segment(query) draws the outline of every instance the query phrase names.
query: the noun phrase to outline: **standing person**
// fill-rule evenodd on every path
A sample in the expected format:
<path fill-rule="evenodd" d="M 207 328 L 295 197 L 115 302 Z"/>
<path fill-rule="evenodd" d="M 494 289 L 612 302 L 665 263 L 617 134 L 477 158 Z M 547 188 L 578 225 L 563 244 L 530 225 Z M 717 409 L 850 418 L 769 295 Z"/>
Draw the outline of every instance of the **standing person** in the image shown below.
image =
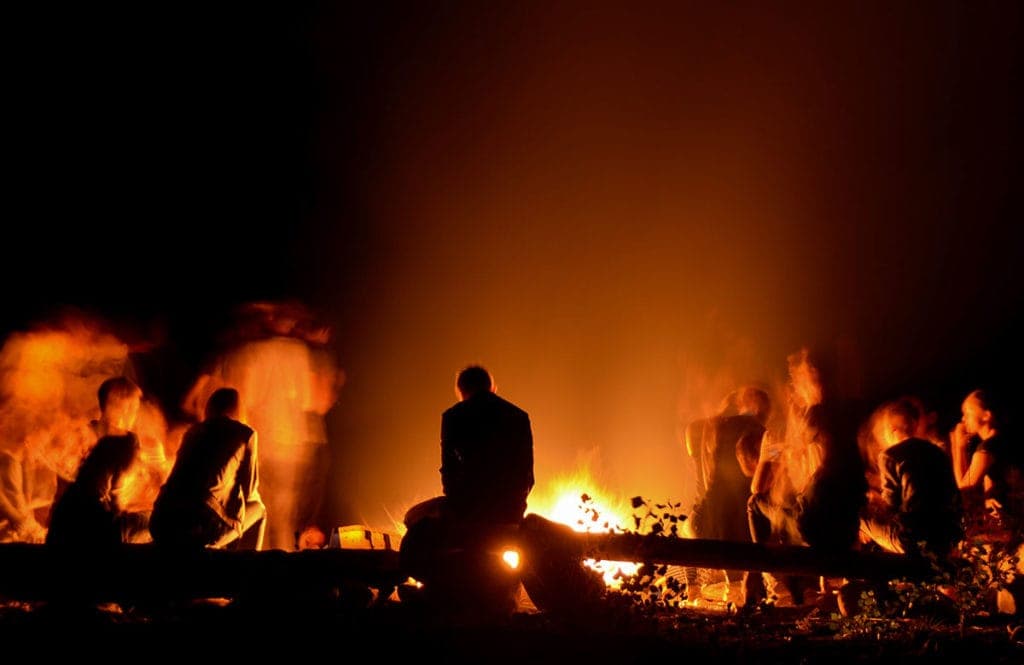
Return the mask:
<path fill-rule="evenodd" d="M 327 362 L 329 334 L 328 328 L 314 324 L 312 312 L 299 303 L 260 302 L 248 304 L 240 310 L 232 341 L 197 380 L 185 399 L 184 410 L 198 417 L 209 396 L 220 387 L 235 387 L 245 402 L 248 423 L 260 434 L 261 497 L 267 508 L 266 544 L 271 549 L 293 550 L 300 546 L 304 533 L 316 516 L 326 485 L 327 451 L 325 415 L 334 404 L 344 375 L 335 364 Z"/>
<path fill-rule="evenodd" d="M 256 431 L 240 421 L 240 402 L 238 392 L 231 388 L 220 388 L 207 401 L 204 421 L 191 427 L 185 434 L 173 468 L 155 503 L 150 527 L 154 542 L 160 546 L 195 548 L 207 547 L 222 548 L 237 542 L 241 548 L 260 550 L 262 545 L 266 511 L 259 494 L 259 473 Z"/>
<path fill-rule="evenodd" d="M 95 550 L 112 547 L 123 543 L 148 541 L 148 511 L 126 511 L 123 497 L 129 473 L 139 461 L 140 445 L 137 436 L 131 431 L 141 403 L 142 390 L 127 377 L 116 377 L 103 382 L 98 392 L 100 407 L 103 414 L 100 438 L 78 468 L 75 479 L 54 503 L 46 544 L 58 547 Z"/>
<path fill-rule="evenodd" d="M 754 542 L 763 543 L 778 540 L 785 544 L 804 544 L 829 553 L 852 549 L 857 543 L 861 510 L 866 500 L 867 484 L 854 433 L 845 426 L 836 402 L 836 390 L 828 374 L 820 369 L 820 361 L 812 359 L 807 348 L 788 357 L 790 402 L 785 435 L 781 441 L 767 435 L 763 441 L 759 463 L 753 475 L 748 511 L 750 532 Z M 744 603 L 751 606 L 767 597 L 763 573 L 753 571 L 744 576 Z M 805 576 L 789 575 L 781 579 L 791 593 L 794 604 L 803 604 L 805 591 L 811 588 L 811 580 Z"/>
<path fill-rule="evenodd" d="M 752 478 L 758 462 L 761 445 L 770 412 L 771 402 L 767 392 L 759 388 L 748 386 L 736 391 L 732 397 L 734 407 L 705 422 L 699 420 L 700 446 L 701 464 L 704 474 L 705 493 L 694 508 L 688 523 L 695 537 L 736 542 L 752 542 L 747 516 L 747 506 Z M 741 578 L 741 571 L 726 571 L 726 582 L 738 582 Z M 688 571 L 687 584 L 691 582 L 692 573 Z"/>

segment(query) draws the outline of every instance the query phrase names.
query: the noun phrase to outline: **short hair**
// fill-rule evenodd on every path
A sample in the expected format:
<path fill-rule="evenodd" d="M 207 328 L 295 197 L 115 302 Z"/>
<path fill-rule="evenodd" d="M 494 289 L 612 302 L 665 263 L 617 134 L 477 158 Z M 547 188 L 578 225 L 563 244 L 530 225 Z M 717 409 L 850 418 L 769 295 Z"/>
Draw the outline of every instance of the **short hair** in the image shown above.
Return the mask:
<path fill-rule="evenodd" d="M 912 400 L 905 398 L 901 398 L 890 403 L 885 410 L 886 426 L 904 435 L 910 436 L 914 436 L 920 415 L 918 407 Z"/>
<path fill-rule="evenodd" d="M 237 390 L 233 388 L 220 388 L 210 395 L 205 407 L 205 418 L 209 419 L 224 416 L 230 416 L 237 413 L 240 402 L 239 394 Z"/>
<path fill-rule="evenodd" d="M 462 394 L 467 396 L 486 391 L 491 391 L 493 387 L 493 381 L 489 372 L 481 366 L 477 365 L 473 365 L 465 368 L 458 374 L 456 385 L 458 389 Z"/>
<path fill-rule="evenodd" d="M 97 393 L 100 410 L 103 411 L 110 401 L 121 401 L 137 397 L 141 397 L 142 391 L 133 381 L 126 377 L 122 376 L 106 379 L 100 386 Z"/>

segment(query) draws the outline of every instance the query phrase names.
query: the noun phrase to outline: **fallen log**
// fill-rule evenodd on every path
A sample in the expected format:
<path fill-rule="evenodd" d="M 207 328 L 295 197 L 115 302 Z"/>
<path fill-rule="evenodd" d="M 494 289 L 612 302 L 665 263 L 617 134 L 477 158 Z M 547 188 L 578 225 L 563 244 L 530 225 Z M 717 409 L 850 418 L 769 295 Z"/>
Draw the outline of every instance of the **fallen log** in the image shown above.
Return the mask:
<path fill-rule="evenodd" d="M 100 602 L 131 602 L 226 597 L 314 599 L 347 587 L 370 587 L 388 593 L 409 576 L 402 568 L 399 553 L 390 549 L 373 550 L 333 548 L 293 552 L 208 550 L 187 553 L 165 552 L 151 545 L 127 545 L 102 557 L 69 554 L 40 545 L 12 543 L 0 545 L 0 597 L 20 601 L 44 601 L 65 598 L 83 598 Z M 508 544 L 524 550 L 523 576 L 561 587 L 582 568 L 581 562 L 587 559 L 620 561 L 859 579 L 890 579 L 928 575 L 928 568 L 920 561 L 896 554 L 857 552 L 826 553 L 806 547 L 757 544 L 622 533 L 579 533 L 564 525 L 530 513 Z M 593 591 L 590 579 L 582 580 L 581 587 Z"/>
<path fill-rule="evenodd" d="M 533 557 L 568 556 L 577 560 L 590 559 L 673 565 L 708 568 L 759 571 L 783 574 L 868 579 L 889 579 L 924 576 L 931 572 L 926 562 L 902 555 L 888 553 L 855 551 L 827 552 L 804 546 L 772 545 L 625 533 L 579 533 L 564 525 L 531 514 L 526 516 L 520 530 L 523 540 Z"/>
<path fill-rule="evenodd" d="M 253 551 L 205 550 L 187 553 L 163 551 L 151 545 L 126 545 L 103 556 L 90 556 L 53 550 L 45 545 L 11 543 L 0 545 L 0 597 L 20 601 L 48 601 L 66 599 L 79 599 L 97 602 L 132 602 L 220 598 L 283 598 L 308 599 L 336 593 L 339 588 L 370 587 L 389 592 L 406 578 L 400 572 L 398 552 L 387 550 L 361 550 L 327 549 L 286 552 L 281 550 Z"/>

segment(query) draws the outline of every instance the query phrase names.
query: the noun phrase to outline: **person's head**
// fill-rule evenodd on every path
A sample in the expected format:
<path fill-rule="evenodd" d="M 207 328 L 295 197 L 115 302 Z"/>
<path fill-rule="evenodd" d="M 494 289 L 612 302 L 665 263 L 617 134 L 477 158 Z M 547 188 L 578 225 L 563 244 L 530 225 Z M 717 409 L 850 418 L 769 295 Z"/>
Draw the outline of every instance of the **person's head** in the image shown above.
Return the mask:
<path fill-rule="evenodd" d="M 205 418 L 207 420 L 219 417 L 226 417 L 234 419 L 238 419 L 240 412 L 240 400 L 238 391 L 233 388 L 220 388 L 211 394 L 206 404 L 205 411 Z"/>
<path fill-rule="evenodd" d="M 135 383 L 126 377 L 120 376 L 105 380 L 99 388 L 97 395 L 102 419 L 111 433 L 116 433 L 129 431 L 134 427 L 141 403 L 142 391 Z"/>
<path fill-rule="evenodd" d="M 753 386 L 743 387 L 739 392 L 737 401 L 740 414 L 753 416 L 762 423 L 767 423 L 771 409 L 771 400 L 768 393 L 763 389 Z"/>
<path fill-rule="evenodd" d="M 494 384 L 490 373 L 483 367 L 476 365 L 472 365 L 461 370 L 457 377 L 456 384 L 456 391 L 457 395 L 461 400 L 465 400 L 481 392 L 493 392 L 494 388 Z"/>
<path fill-rule="evenodd" d="M 973 390 L 962 403 L 962 421 L 969 434 L 984 436 L 996 430 L 997 422 L 992 397 L 985 390 Z"/>
<path fill-rule="evenodd" d="M 914 434 L 917 438 L 932 440 L 938 440 L 934 428 L 938 415 L 935 411 L 930 411 L 924 401 L 919 397 L 915 395 L 906 395 L 900 398 L 901 401 L 906 401 L 913 406 L 917 414 L 917 425 Z"/>
<path fill-rule="evenodd" d="M 882 443 L 884 447 L 889 447 L 914 436 L 917 430 L 919 415 L 918 407 L 909 399 L 900 399 L 891 403 L 885 408 L 882 420 Z"/>

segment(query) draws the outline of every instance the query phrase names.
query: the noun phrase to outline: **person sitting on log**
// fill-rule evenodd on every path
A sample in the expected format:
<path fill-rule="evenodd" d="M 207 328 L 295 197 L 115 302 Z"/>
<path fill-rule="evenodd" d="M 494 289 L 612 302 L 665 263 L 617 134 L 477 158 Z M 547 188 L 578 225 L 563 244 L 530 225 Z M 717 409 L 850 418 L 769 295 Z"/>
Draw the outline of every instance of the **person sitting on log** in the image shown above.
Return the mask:
<path fill-rule="evenodd" d="M 453 549 L 473 549 L 473 545 L 498 529 L 518 528 L 524 517 L 528 496 L 534 484 L 532 429 L 528 413 L 496 394 L 493 379 L 485 367 L 471 366 L 459 372 L 456 383 L 457 403 L 443 413 L 441 421 L 441 476 L 443 495 L 413 506 L 403 518 L 408 531 L 402 539 L 401 553 L 404 567 L 411 576 L 429 586 L 428 578 L 439 580 L 438 586 L 447 586 L 441 580 L 453 571 L 443 552 Z"/>
<path fill-rule="evenodd" d="M 948 455 L 931 441 L 916 437 L 918 412 L 914 404 L 904 398 L 886 405 L 883 412 L 881 430 L 883 449 L 879 456 L 878 466 L 881 479 L 880 498 L 870 504 L 861 523 L 861 540 L 865 543 L 874 543 L 886 551 L 917 556 L 929 556 L 944 560 L 948 558 L 957 542 L 963 537 L 963 516 L 961 500 Z"/>
<path fill-rule="evenodd" d="M 981 535 L 991 535 L 993 531 L 1005 532 L 1012 541 L 1019 541 L 1024 524 L 1024 449 L 1006 433 L 1006 410 L 997 406 L 991 393 L 981 390 L 975 390 L 969 394 L 962 404 L 962 419 L 950 434 L 954 475 L 965 500 L 970 530 Z"/>
<path fill-rule="evenodd" d="M 129 473 L 140 460 L 140 443 L 132 429 L 141 404 L 142 390 L 127 377 L 116 377 L 104 381 L 99 390 L 100 408 L 106 416 L 116 412 L 117 417 L 107 417 L 107 429 L 78 468 L 75 479 L 54 503 L 46 543 L 51 546 L 79 550 L 97 550 L 108 549 L 124 543 L 149 541 L 148 511 L 127 511 L 123 504 L 123 495 Z"/>

